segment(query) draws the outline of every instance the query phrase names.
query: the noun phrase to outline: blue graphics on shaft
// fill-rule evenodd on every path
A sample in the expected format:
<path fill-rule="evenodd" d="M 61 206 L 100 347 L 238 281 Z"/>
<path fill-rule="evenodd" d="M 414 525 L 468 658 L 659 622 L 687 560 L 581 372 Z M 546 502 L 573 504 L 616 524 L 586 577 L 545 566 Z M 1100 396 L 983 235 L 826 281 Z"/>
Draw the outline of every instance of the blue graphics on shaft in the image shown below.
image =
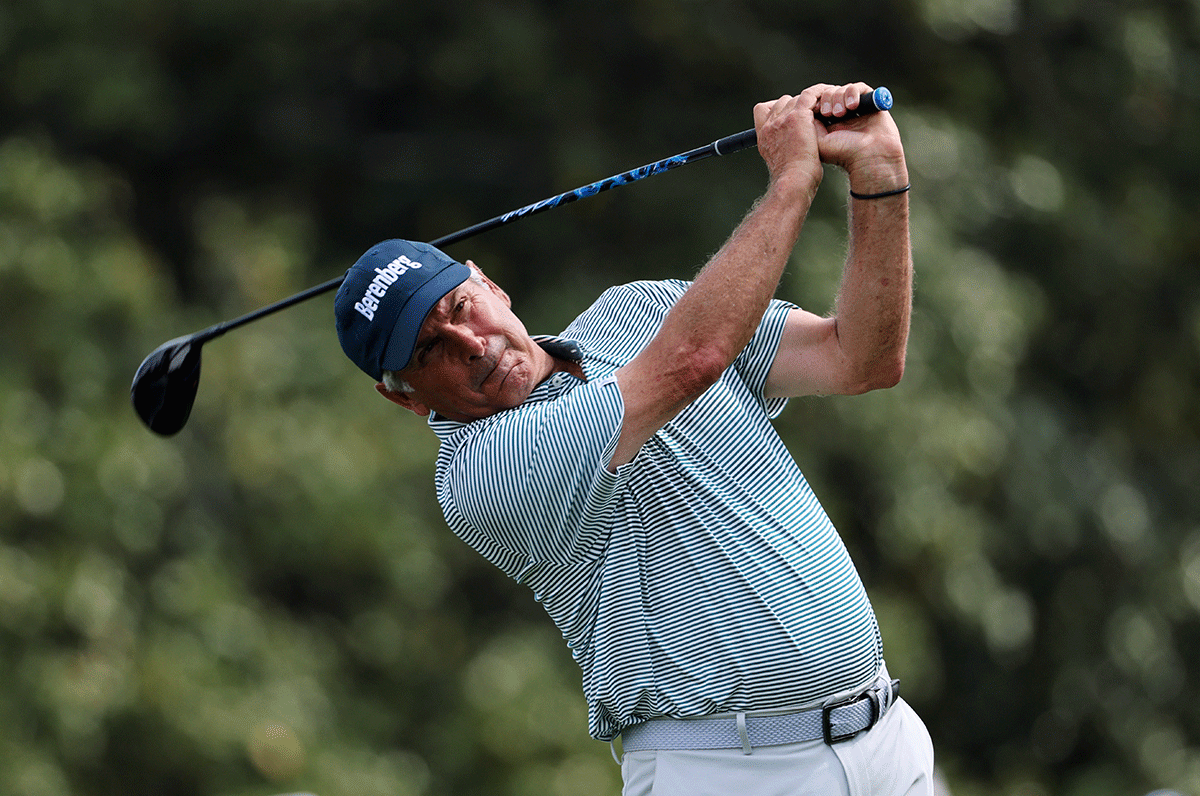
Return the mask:
<path fill-rule="evenodd" d="M 591 196 L 611 188 L 631 183 L 685 164 L 692 153 L 681 154 L 619 174 L 604 179 L 512 211 L 500 217 L 502 223 L 527 215 L 549 209 L 568 202 Z"/>

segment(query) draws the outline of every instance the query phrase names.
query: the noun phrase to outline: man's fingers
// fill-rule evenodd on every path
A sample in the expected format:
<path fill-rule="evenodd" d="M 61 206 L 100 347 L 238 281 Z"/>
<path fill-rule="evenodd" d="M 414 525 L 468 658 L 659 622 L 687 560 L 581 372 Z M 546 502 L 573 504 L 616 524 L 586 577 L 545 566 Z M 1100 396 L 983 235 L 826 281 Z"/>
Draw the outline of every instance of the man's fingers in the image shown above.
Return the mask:
<path fill-rule="evenodd" d="M 794 97 L 785 94 L 778 99 L 759 103 L 754 107 L 754 114 L 756 125 L 761 126 L 768 119 L 782 110 L 782 108 L 792 101 Z"/>
<path fill-rule="evenodd" d="M 806 168 L 815 165 L 818 173 L 821 161 L 845 167 L 851 157 L 864 144 L 858 135 L 846 138 L 841 132 L 842 126 L 835 126 L 832 131 L 826 127 L 830 119 L 840 120 L 859 106 L 860 96 L 872 89 L 862 82 L 844 85 L 816 84 L 805 89 L 798 95 L 783 95 L 777 99 L 756 105 L 754 111 L 755 123 L 758 133 L 758 150 L 774 178 L 795 167 Z M 821 120 L 814 118 L 816 114 L 828 118 Z M 858 126 L 851 125 L 846 129 L 859 130 Z"/>
<path fill-rule="evenodd" d="M 871 88 L 864 83 L 856 83 L 840 86 L 821 86 L 822 90 L 817 111 L 820 115 L 828 117 L 839 118 L 858 107 L 861 95 L 870 92 Z"/>

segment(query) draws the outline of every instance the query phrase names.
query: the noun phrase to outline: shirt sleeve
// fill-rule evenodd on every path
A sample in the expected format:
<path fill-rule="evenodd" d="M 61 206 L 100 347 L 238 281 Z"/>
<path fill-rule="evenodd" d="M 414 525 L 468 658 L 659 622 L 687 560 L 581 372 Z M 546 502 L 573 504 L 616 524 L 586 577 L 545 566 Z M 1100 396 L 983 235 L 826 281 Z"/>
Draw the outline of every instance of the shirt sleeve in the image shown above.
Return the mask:
<path fill-rule="evenodd" d="M 798 307 L 792 303 L 780 300 L 772 300 L 756 332 L 747 346 L 735 360 L 732 367 L 758 400 L 768 418 L 775 418 L 782 412 L 789 400 L 785 397 L 779 397 L 768 400 L 764 396 L 766 381 L 777 354 L 789 313 Z"/>
<path fill-rule="evenodd" d="M 636 355 L 658 330 L 664 317 L 690 286 L 690 282 L 675 280 L 636 282 L 610 289 L 604 293 L 592 308 L 578 319 L 565 333 L 568 337 L 577 335 L 589 340 L 589 351 L 601 352 L 618 365 L 625 364 Z M 776 357 L 789 313 L 799 307 L 784 300 L 772 299 L 752 339 L 731 365 L 735 374 L 745 382 L 769 419 L 778 416 L 789 401 L 786 397 L 766 400 L 763 395 L 767 378 Z M 611 334 L 614 318 L 619 319 L 620 334 Z M 636 325 L 628 323 L 628 319 L 636 317 L 641 323 Z"/>
<path fill-rule="evenodd" d="M 438 496 L 449 525 L 462 539 L 515 579 L 530 566 L 541 563 L 572 564 L 598 557 L 608 540 L 609 517 L 619 482 L 606 469 L 621 430 L 623 403 L 614 377 L 583 384 L 557 399 L 529 404 L 470 425 L 468 436 L 438 465 Z"/>

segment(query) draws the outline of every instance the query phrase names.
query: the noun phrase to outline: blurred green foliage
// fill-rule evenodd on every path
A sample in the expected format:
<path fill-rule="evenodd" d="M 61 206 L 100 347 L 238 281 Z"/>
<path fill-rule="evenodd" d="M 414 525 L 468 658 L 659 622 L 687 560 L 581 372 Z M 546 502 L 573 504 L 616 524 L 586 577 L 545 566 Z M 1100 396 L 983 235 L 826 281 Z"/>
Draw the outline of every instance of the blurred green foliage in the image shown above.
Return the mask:
<path fill-rule="evenodd" d="M 447 532 L 431 492 L 435 442 L 422 423 L 380 400 L 335 345 L 328 301 L 320 298 L 208 344 L 194 417 L 179 436 L 161 440 L 138 425 L 125 392 L 139 361 L 160 342 L 245 312 L 338 274 L 367 246 L 383 237 L 434 238 L 484 218 L 751 126 L 751 104 L 820 81 L 861 80 L 893 89 L 911 170 L 917 294 L 908 372 L 898 388 L 857 398 L 794 401 L 779 426 L 853 551 L 881 617 L 890 666 L 929 725 L 951 791 L 968 796 L 1109 796 L 1165 787 L 1200 792 L 1200 236 L 1200 24 L 1194 2 L 930 0 L 854 3 L 666 0 L 418 3 L 300 0 L 226 5 L 198 0 L 32 0 L 0 6 L 0 661 L 0 793 L 256 796 L 293 789 L 335 794 L 584 794 L 619 791 L 608 747 L 587 738 L 577 669 L 535 602 Z M 762 187 L 764 171 L 752 152 L 685 168 L 456 245 L 507 288 L 532 332 L 556 331 L 607 285 L 633 278 L 688 277 L 721 242 Z M 780 294 L 822 313 L 831 305 L 844 248 L 844 189 L 830 173 Z"/>

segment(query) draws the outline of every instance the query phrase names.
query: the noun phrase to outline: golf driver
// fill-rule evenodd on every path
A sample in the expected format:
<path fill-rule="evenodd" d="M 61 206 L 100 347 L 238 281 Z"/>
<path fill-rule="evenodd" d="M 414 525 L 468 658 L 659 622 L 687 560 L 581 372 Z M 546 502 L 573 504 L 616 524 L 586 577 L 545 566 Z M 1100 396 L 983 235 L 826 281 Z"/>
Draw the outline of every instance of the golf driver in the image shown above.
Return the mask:
<path fill-rule="evenodd" d="M 137 414 L 151 431 L 164 436 L 173 435 L 182 429 L 189 417 L 199 386 L 202 344 L 245 324 L 287 308 L 322 293 L 336 290 L 344 278 L 340 276 L 245 315 L 166 342 L 148 355 L 136 372 L 131 387 L 131 401 Z M 756 145 L 756 131 L 751 129 L 722 138 L 701 147 L 633 169 L 517 209 L 431 241 L 431 245 L 440 248 L 525 217 L 712 156 L 731 154 Z M 858 108 L 841 117 L 819 117 L 827 125 L 870 113 L 889 110 L 894 102 L 888 89 L 881 87 L 861 96 Z"/>

